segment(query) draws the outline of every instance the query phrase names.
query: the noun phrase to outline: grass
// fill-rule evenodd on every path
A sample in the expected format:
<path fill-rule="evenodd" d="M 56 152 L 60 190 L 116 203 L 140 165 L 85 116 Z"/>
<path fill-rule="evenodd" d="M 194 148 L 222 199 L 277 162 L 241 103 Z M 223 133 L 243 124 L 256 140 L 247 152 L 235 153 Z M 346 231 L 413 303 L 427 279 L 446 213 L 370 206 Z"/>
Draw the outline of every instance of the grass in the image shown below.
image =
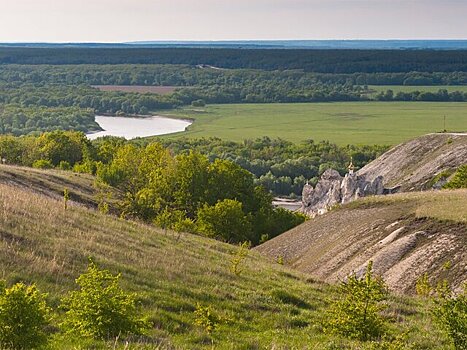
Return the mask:
<path fill-rule="evenodd" d="M 202 237 L 185 234 L 178 241 L 176 236 L 136 222 L 127 221 L 75 205 L 65 212 L 61 201 L 9 185 L 0 185 L 0 275 L 10 283 L 21 281 L 29 283 L 36 282 L 41 291 L 49 293 L 48 300 L 56 311 L 60 298 L 75 287 L 73 280 L 84 270 L 89 256 L 100 266 L 122 275 L 122 283 L 126 289 L 138 293 L 143 313 L 148 315 L 154 326 L 146 338 L 130 340 L 130 348 L 168 349 L 366 349 L 372 345 L 322 334 L 322 321 L 331 299 L 336 297 L 335 287 L 309 280 L 306 276 L 278 264 L 271 263 L 252 250 L 244 262 L 240 276 L 230 273 L 230 262 L 236 247 Z M 392 297 L 388 314 L 393 320 L 390 327 L 398 334 L 406 333 L 406 342 L 424 349 L 447 349 L 448 345 L 431 322 L 426 301 L 407 297 Z M 50 349 L 85 348 L 101 349 L 116 348 L 129 348 L 122 342 L 94 342 L 62 336 L 54 326 Z M 218 329 L 209 335 L 195 323 L 194 311 L 198 303 L 210 307 L 221 321 Z M 59 313 L 53 322 L 56 327 L 63 315 Z"/>
<path fill-rule="evenodd" d="M 443 221 L 446 220 L 461 223 L 467 223 L 467 198 L 467 190 L 445 190 L 433 192 L 420 192 L 404 193 L 387 196 L 369 197 L 352 204 L 356 206 L 363 205 L 370 203 L 381 203 L 388 204 L 404 202 L 410 204 L 410 210 L 417 218 L 431 218 Z"/>
<path fill-rule="evenodd" d="M 96 208 L 100 202 L 106 202 L 109 206 L 111 211 L 115 211 L 121 198 L 121 193 L 114 188 L 108 187 L 104 188 L 103 185 L 98 186 L 95 180 L 95 177 L 89 174 L 81 174 L 72 172 L 53 169 L 48 170 L 42 169 L 35 169 L 27 167 L 8 165 L 0 165 L 0 183 L 6 183 L 15 185 L 21 187 L 31 188 L 34 192 L 62 200 L 65 187 L 69 192 L 70 200 L 85 206 Z"/>
<path fill-rule="evenodd" d="M 201 109 L 185 108 L 164 113 L 181 118 L 191 118 L 196 121 L 185 132 L 164 136 L 169 138 L 186 137 L 194 138 L 201 137 L 219 137 L 227 140 L 238 141 L 266 136 L 278 137 L 295 142 L 311 139 L 318 140 L 327 140 L 341 145 L 352 144 L 369 144 L 394 145 L 427 133 L 438 132 L 443 129 L 443 116 L 447 116 L 446 129 L 460 131 L 467 131 L 467 103 L 391 102 L 353 102 L 351 103 L 316 103 L 294 104 L 246 104 L 214 105 Z"/>
<path fill-rule="evenodd" d="M 444 89 L 450 92 L 460 91 L 461 92 L 467 92 L 467 85 L 462 85 L 458 86 L 448 85 L 423 86 L 418 86 L 392 85 L 369 85 L 368 89 L 372 92 L 367 95 L 373 97 L 381 92 L 385 92 L 392 89 L 395 94 L 399 92 L 409 92 L 416 91 L 427 92 L 431 92 L 435 93 L 442 89 Z"/>

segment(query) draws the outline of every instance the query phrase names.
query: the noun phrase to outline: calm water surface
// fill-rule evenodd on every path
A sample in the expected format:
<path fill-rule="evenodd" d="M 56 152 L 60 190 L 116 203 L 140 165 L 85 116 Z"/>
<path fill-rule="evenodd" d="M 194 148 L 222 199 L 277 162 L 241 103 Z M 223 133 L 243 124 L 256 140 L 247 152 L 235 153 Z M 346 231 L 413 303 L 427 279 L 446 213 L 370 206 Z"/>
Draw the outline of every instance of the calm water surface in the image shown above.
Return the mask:
<path fill-rule="evenodd" d="M 143 137 L 168 134 L 183 131 L 192 123 L 186 120 L 173 119 L 159 116 L 134 118 L 136 117 L 120 117 L 96 116 L 95 119 L 104 131 L 88 134 L 87 137 L 92 140 L 104 136 L 116 136 L 123 137 L 127 139 L 132 139 L 138 137 Z"/>

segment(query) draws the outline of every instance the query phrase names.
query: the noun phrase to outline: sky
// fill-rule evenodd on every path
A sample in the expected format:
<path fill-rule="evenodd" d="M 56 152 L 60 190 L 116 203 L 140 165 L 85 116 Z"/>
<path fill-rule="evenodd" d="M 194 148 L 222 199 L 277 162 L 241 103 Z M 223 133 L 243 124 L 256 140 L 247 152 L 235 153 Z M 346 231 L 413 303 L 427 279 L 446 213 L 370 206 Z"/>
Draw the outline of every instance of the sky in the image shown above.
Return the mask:
<path fill-rule="evenodd" d="M 467 0 L 0 0 L 0 42 L 118 42 L 160 40 L 251 40 L 310 39 L 467 39 Z"/>

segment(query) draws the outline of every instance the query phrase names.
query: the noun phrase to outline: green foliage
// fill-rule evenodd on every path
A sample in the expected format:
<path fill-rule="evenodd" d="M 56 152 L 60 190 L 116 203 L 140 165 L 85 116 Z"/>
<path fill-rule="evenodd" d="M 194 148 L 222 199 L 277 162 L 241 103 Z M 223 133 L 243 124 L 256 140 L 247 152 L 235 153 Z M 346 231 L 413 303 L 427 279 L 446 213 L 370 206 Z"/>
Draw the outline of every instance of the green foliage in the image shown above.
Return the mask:
<path fill-rule="evenodd" d="M 191 105 L 194 107 L 204 107 L 206 104 L 204 100 L 200 99 L 194 101 L 192 101 Z"/>
<path fill-rule="evenodd" d="M 138 317 L 135 299 L 136 295 L 124 291 L 119 285 L 120 275 L 113 276 L 108 270 L 100 270 L 91 260 L 86 272 L 79 276 L 76 282 L 80 288 L 79 290 L 70 292 L 62 301 L 61 307 L 66 310 L 65 320 L 62 324 L 63 329 L 70 333 L 85 337 L 91 337 L 97 339 L 105 339 L 132 334 L 141 334 L 148 325 L 145 321 Z"/>
<path fill-rule="evenodd" d="M 211 334 L 218 326 L 220 321 L 218 317 L 213 313 L 211 307 L 207 306 L 202 306 L 201 304 L 197 304 L 196 310 L 194 311 L 195 319 L 195 325 L 200 326 L 204 329 L 206 333 Z"/>
<path fill-rule="evenodd" d="M 50 169 L 54 167 L 50 160 L 42 159 L 38 159 L 40 160 L 36 160 L 32 165 L 33 168 L 42 169 Z"/>
<path fill-rule="evenodd" d="M 225 199 L 212 206 L 206 204 L 198 210 L 198 220 L 197 218 L 198 231 L 202 234 L 208 237 L 219 239 L 232 243 L 248 241 L 252 240 L 252 226 L 249 217 L 243 212 L 242 203 L 235 200 Z"/>
<path fill-rule="evenodd" d="M 17 283 L 10 288 L 6 288 L 6 284 L 0 280 L 0 347 L 8 349 L 28 349 L 39 348 L 47 342 L 47 334 L 44 328 L 49 324 L 50 310 L 46 304 L 46 295 L 40 293 L 37 289 L 35 285 L 27 286 L 22 283 Z"/>
<path fill-rule="evenodd" d="M 380 312 L 386 308 L 385 301 L 388 294 L 387 289 L 382 279 L 373 276 L 372 265 L 371 261 L 367 267 L 365 275 L 361 279 L 355 274 L 348 277 L 347 281 L 342 282 L 339 289 L 341 297 L 332 304 L 328 317 L 328 322 L 326 330 L 331 333 L 337 333 L 349 337 L 365 341 L 379 336 L 383 334 L 385 321 Z"/>
<path fill-rule="evenodd" d="M 429 297 L 433 289 L 429 281 L 428 273 L 425 273 L 417 280 L 416 285 L 416 291 L 417 295 L 424 297 Z"/>
<path fill-rule="evenodd" d="M 467 164 L 458 168 L 453 177 L 444 187 L 445 188 L 450 189 L 467 188 Z"/>
<path fill-rule="evenodd" d="M 280 265 L 284 265 L 284 259 L 282 255 L 279 255 L 277 258 L 277 263 Z"/>
<path fill-rule="evenodd" d="M 230 271 L 236 275 L 238 276 L 241 274 L 242 270 L 240 267 L 240 265 L 246 258 L 248 254 L 251 244 L 250 242 L 244 242 L 240 244 L 239 243 L 239 247 L 235 252 L 231 260 Z"/>
<path fill-rule="evenodd" d="M 462 293 L 456 295 L 448 288 L 443 288 L 438 294 L 438 298 L 435 300 L 436 304 L 434 311 L 435 318 L 453 344 L 456 350 L 463 350 L 467 349 L 467 284 L 466 284 Z"/>
<path fill-rule="evenodd" d="M 57 167 L 58 169 L 63 170 L 71 170 L 71 166 L 69 162 L 67 161 L 61 160 Z"/>

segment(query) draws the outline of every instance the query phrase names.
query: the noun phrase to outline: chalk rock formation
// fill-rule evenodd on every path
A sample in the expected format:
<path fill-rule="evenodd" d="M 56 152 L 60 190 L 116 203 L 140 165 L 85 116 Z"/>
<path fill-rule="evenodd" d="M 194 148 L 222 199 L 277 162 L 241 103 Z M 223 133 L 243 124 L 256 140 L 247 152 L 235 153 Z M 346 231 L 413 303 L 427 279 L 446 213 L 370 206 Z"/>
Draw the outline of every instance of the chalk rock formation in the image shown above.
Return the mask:
<path fill-rule="evenodd" d="M 366 180 L 366 176 L 359 176 L 350 173 L 343 177 L 335 170 L 329 168 L 322 175 L 315 188 L 309 184 L 305 185 L 302 194 L 302 211 L 311 216 L 323 214 L 335 205 L 348 203 L 361 197 L 373 195 L 380 195 L 384 193 L 383 180 L 381 176 L 375 178 L 371 181 Z"/>

